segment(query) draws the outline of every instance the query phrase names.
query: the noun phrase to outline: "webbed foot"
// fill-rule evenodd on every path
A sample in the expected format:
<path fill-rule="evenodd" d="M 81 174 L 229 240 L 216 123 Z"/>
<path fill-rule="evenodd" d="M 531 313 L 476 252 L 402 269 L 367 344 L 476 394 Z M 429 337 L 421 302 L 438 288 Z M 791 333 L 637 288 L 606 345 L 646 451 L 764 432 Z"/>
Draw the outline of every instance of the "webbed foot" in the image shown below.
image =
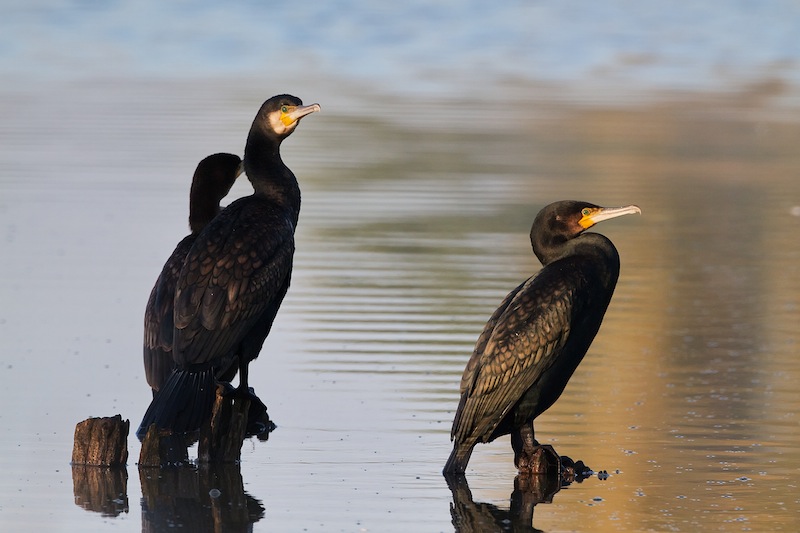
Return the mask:
<path fill-rule="evenodd" d="M 534 474 L 557 475 L 561 473 L 561 459 L 554 449 L 551 445 L 537 445 L 527 448 L 518 456 L 517 467 L 520 473 L 529 474 Z"/>

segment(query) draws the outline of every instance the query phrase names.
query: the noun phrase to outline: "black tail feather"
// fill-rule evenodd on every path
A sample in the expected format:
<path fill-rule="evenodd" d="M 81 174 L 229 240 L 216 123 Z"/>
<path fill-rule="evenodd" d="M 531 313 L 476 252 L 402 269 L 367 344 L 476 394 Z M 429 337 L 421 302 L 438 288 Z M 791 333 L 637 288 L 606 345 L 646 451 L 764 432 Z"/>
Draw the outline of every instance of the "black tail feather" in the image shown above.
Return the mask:
<path fill-rule="evenodd" d="M 463 474 L 465 471 L 475 445 L 475 443 L 456 443 L 447 462 L 444 467 L 443 474 L 447 475 L 452 474 Z"/>
<path fill-rule="evenodd" d="M 136 434 L 139 439 L 143 439 L 149 427 L 154 423 L 158 429 L 170 430 L 174 433 L 185 433 L 199 430 L 201 426 L 211 415 L 216 391 L 216 382 L 213 369 L 196 372 L 175 369 L 161 388 L 155 395 L 145 414 Z"/>

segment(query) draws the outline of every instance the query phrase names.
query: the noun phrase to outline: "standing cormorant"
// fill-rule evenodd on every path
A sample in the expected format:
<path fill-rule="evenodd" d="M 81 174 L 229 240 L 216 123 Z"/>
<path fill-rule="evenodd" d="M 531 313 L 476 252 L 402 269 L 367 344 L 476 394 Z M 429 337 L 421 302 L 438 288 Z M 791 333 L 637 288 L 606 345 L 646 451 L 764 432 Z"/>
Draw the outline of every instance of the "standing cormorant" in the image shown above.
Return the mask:
<path fill-rule="evenodd" d="M 144 334 L 144 363 L 146 379 L 155 394 L 162 386 L 174 367 L 172 355 L 174 294 L 177 281 L 185 259 L 198 234 L 220 211 L 220 202 L 228 193 L 243 169 L 241 158 L 235 154 L 219 153 L 204 158 L 198 165 L 193 176 L 190 192 L 189 225 L 191 233 L 180 241 L 164 266 L 150 294 L 145 311 Z"/>
<path fill-rule="evenodd" d="M 253 122 L 247 140 L 243 161 L 244 169 L 255 190 L 254 194 L 237 200 L 224 209 L 198 236 L 187 255 L 176 286 L 174 305 L 174 331 L 172 352 L 175 368 L 150 405 L 137 432 L 141 439 L 151 425 L 178 433 L 196 431 L 210 414 L 215 392 L 215 375 L 232 376 L 238 367 L 239 375 L 238 394 L 248 395 L 248 363 L 257 357 L 289 286 L 294 249 L 294 233 L 300 209 L 300 190 L 294 174 L 283 162 L 280 155 L 280 143 L 293 132 L 301 118 L 320 109 L 318 104 L 304 106 L 299 98 L 289 95 L 278 95 L 264 102 Z"/>
<path fill-rule="evenodd" d="M 454 448 L 444 468 L 444 474 L 464 473 L 475 444 L 489 441 L 510 433 L 516 467 L 524 471 L 530 467 L 538 444 L 534 438 L 533 420 L 557 400 L 594 339 L 610 301 L 618 278 L 620 265 L 618 253 L 611 241 L 601 234 L 583 232 L 598 222 L 624 215 L 642 212 L 635 206 L 605 208 L 579 201 L 561 201 L 546 206 L 535 216 L 530 235 L 533 251 L 544 267 L 508 294 L 486 324 L 463 374 L 460 388 L 461 396 L 451 431 Z"/>

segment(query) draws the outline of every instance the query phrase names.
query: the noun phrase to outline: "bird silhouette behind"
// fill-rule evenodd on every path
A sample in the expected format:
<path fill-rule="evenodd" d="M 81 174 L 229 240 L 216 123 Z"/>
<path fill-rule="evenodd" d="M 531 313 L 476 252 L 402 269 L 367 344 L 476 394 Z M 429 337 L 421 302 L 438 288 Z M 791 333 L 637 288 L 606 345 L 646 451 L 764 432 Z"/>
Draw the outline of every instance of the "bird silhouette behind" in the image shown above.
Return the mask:
<path fill-rule="evenodd" d="M 165 264 L 150 294 L 146 307 L 145 313 L 143 346 L 145 375 L 154 395 L 163 385 L 174 367 L 172 348 L 174 324 L 173 317 L 175 287 L 186 257 L 197 236 L 220 211 L 220 202 L 229 192 L 235 181 L 243 171 L 241 158 L 235 154 L 219 153 L 204 158 L 198 165 L 193 176 L 190 192 L 189 227 L 191 233 L 181 240 Z"/>

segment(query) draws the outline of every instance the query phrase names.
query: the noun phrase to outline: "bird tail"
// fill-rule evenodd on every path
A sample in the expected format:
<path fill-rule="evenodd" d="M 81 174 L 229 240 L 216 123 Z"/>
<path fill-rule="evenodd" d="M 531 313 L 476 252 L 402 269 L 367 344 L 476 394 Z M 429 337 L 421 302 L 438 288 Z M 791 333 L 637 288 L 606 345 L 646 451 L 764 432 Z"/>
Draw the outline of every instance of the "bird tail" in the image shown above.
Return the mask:
<path fill-rule="evenodd" d="M 174 433 L 184 433 L 199 430 L 201 426 L 211 415 L 216 392 L 216 382 L 213 368 L 200 371 L 193 371 L 176 369 L 172 371 L 167 380 L 154 397 L 144 416 L 136 434 L 140 440 L 144 438 L 149 427 L 154 423 L 158 429 L 170 430 Z"/>
<path fill-rule="evenodd" d="M 475 444 L 463 443 L 456 443 L 450 456 L 443 469 L 443 475 L 454 474 L 463 474 L 465 471 L 473 450 Z"/>

